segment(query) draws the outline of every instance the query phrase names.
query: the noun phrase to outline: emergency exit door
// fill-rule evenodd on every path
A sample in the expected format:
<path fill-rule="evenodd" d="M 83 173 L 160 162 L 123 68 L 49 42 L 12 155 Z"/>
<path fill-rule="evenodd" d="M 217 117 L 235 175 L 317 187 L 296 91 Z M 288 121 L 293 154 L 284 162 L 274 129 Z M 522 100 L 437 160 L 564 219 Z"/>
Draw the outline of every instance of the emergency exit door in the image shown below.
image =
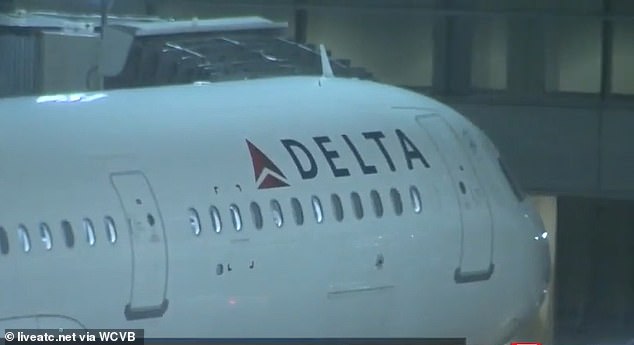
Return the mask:
<path fill-rule="evenodd" d="M 434 114 L 417 116 L 416 121 L 430 136 L 437 147 L 448 171 L 454 186 L 450 192 L 456 195 L 460 209 L 461 229 L 461 252 L 458 266 L 455 271 L 454 279 L 458 283 L 464 283 L 489 279 L 493 272 L 494 268 L 492 261 L 493 237 L 493 228 L 491 211 L 485 190 L 482 186 L 468 152 L 462 146 L 459 138 L 452 127 L 441 117 Z"/>
<path fill-rule="evenodd" d="M 132 283 L 130 297 L 124 311 L 126 318 L 130 320 L 157 317 L 162 316 L 167 308 L 168 302 L 166 298 L 167 278 L 167 246 L 164 227 L 158 203 L 152 190 L 150 183 L 144 174 L 138 171 L 111 173 L 111 182 L 118 195 L 126 220 L 131 244 L 132 256 Z"/>

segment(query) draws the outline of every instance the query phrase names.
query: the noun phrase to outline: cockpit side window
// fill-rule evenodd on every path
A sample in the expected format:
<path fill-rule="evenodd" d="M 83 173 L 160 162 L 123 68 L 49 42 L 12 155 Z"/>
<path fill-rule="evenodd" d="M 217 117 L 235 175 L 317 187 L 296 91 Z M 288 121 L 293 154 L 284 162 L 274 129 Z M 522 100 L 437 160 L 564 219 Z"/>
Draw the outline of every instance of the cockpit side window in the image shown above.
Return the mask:
<path fill-rule="evenodd" d="M 504 162 L 505 161 L 498 156 L 498 161 L 501 169 L 507 180 L 510 186 L 518 201 L 523 201 L 526 195 L 525 193 L 513 175 Z"/>

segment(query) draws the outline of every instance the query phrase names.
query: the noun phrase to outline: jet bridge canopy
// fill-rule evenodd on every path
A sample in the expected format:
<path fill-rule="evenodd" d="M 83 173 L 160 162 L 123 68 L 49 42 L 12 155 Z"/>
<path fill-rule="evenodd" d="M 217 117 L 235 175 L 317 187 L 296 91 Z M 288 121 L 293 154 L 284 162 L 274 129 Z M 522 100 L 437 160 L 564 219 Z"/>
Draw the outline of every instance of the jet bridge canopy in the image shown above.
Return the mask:
<path fill-rule="evenodd" d="M 134 41 L 160 40 L 168 42 L 186 36 L 190 38 L 194 37 L 207 36 L 222 33 L 253 31 L 268 35 L 272 34 L 279 36 L 287 29 L 287 23 L 277 23 L 258 17 L 239 17 L 237 18 L 205 19 L 200 20 L 195 18 L 191 20 L 142 22 L 131 22 L 108 25 L 103 29 L 104 35 L 104 41 L 102 46 L 100 70 L 104 76 L 114 76 L 121 73 L 132 51 Z"/>
<path fill-rule="evenodd" d="M 285 38 L 287 31 L 287 23 L 280 23 L 257 17 L 239 17 L 218 19 L 150 22 L 110 25 L 105 28 L 101 54 L 100 72 L 105 78 L 105 88 L 137 87 L 188 83 L 196 81 L 219 81 L 257 78 L 290 75 L 321 75 L 321 59 L 318 49 L 311 45 L 302 45 Z M 349 61 L 337 60 L 332 62 L 334 74 L 338 76 L 368 79 L 372 76 L 361 68 L 352 68 Z"/>

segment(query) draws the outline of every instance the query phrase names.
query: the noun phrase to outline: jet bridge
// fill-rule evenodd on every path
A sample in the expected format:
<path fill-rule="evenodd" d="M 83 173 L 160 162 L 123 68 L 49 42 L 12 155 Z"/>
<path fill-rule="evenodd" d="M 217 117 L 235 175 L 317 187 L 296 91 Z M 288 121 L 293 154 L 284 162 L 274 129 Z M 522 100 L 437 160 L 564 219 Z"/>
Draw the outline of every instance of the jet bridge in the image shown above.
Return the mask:
<path fill-rule="evenodd" d="M 97 14 L 82 15 L 51 12 L 18 12 L 0 15 L 0 63 L 8 67 L 1 70 L 0 96 L 36 94 L 44 93 L 181 84 L 203 81 L 223 81 L 294 75 L 321 75 L 321 58 L 317 46 L 299 44 L 288 38 L 288 24 L 283 22 L 275 22 L 259 17 L 244 17 L 209 19 L 172 20 L 153 17 L 127 16 L 108 16 L 104 18 Z M 349 60 L 331 60 L 335 76 L 372 79 L 372 75 L 362 68 L 352 67 Z"/>
<path fill-rule="evenodd" d="M 218 19 L 157 22 L 107 26 L 104 31 L 104 42 L 102 46 L 100 69 L 105 78 L 105 88 L 137 87 L 159 85 L 188 83 L 196 81 L 216 81 L 235 80 L 292 75 L 321 75 L 321 64 L 319 52 L 313 45 L 303 45 L 286 38 L 287 24 L 274 22 L 258 17 L 239 17 Z M 372 75 L 361 68 L 352 68 L 348 60 L 336 60 L 332 62 L 335 75 L 370 79 Z"/>

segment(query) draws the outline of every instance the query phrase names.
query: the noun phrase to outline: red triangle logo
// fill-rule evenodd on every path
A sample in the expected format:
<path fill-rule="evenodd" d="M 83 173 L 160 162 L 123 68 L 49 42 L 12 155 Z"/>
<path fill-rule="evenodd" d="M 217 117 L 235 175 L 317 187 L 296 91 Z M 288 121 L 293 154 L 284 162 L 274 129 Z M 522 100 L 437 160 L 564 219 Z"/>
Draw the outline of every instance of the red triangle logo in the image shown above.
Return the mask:
<path fill-rule="evenodd" d="M 290 186 L 286 181 L 286 177 L 278 167 L 259 149 L 249 141 L 246 140 L 249 151 L 252 161 L 255 179 L 256 184 L 264 174 L 264 177 L 258 186 L 258 189 L 265 189 Z"/>

